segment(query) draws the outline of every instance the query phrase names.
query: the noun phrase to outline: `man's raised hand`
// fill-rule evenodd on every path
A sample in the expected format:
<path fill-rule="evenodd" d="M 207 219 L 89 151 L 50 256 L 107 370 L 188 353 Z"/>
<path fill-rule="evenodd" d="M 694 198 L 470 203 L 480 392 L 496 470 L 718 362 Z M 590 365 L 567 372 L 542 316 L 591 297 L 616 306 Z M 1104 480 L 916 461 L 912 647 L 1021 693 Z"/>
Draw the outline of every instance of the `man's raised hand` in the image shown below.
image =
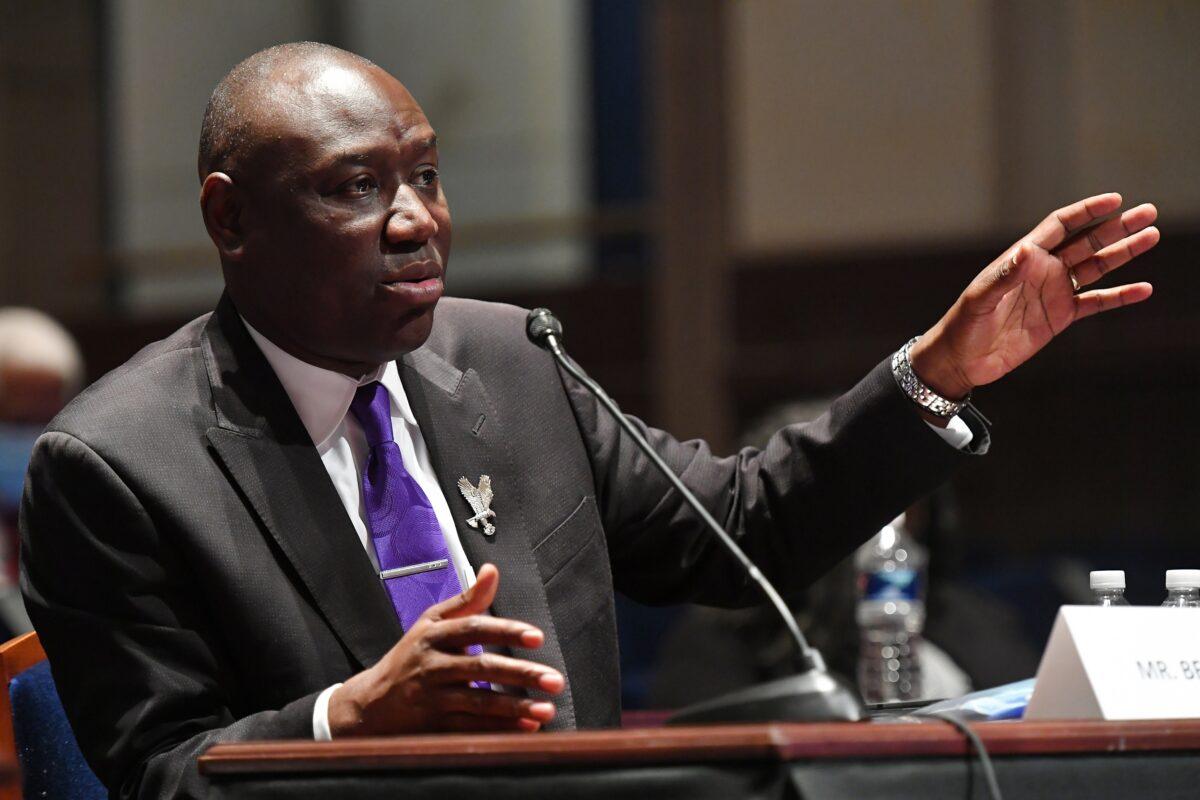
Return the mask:
<path fill-rule="evenodd" d="M 543 645 L 544 633 L 527 623 L 483 615 L 494 599 L 500 576 L 496 567 L 488 563 L 480 569 L 475 584 L 461 594 L 430 607 L 377 664 L 353 676 L 331 694 L 328 717 L 333 737 L 448 731 L 535 731 L 555 716 L 554 703 L 471 687 L 472 681 L 557 694 L 565 687 L 562 674 L 544 665 L 487 652 L 474 656 L 463 652 L 471 644 L 530 649 Z"/>
<path fill-rule="evenodd" d="M 1110 193 L 1090 197 L 1055 211 L 981 273 L 971 283 L 941 320 L 911 349 L 913 371 L 936 392 L 952 399 L 964 398 L 975 386 L 991 383 L 1023 363 L 1074 322 L 1090 315 L 1146 300 L 1152 294 L 1151 284 L 1142 282 L 1095 290 L 1085 289 L 1106 274 L 1152 248 L 1159 240 L 1159 230 L 1152 225 L 1158 213 L 1152 204 L 1141 204 L 1095 226 L 1095 221 L 1114 213 L 1123 204 L 1120 194 Z M 1077 293 L 1070 276 L 1080 285 Z"/>

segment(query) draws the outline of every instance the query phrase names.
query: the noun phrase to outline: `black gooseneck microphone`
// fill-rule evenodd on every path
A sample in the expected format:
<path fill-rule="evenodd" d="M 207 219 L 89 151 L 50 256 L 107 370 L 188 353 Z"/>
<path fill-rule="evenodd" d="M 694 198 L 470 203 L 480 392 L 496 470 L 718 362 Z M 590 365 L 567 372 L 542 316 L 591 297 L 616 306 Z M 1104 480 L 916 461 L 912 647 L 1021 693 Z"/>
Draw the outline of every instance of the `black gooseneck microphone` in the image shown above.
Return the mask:
<path fill-rule="evenodd" d="M 865 719 L 866 712 L 857 693 L 828 673 L 821 653 L 809 645 L 788 607 L 771 583 L 688 489 L 596 382 L 583 373 L 566 354 L 562 344 L 563 326 L 547 308 L 536 308 L 528 314 L 526 326 L 530 341 L 550 352 L 561 367 L 590 391 L 736 559 L 779 613 L 796 645 L 795 675 L 751 687 L 696 704 L 680 711 L 669 720 L 669 724 L 686 724 L 706 722 L 798 721 L 856 721 Z"/>

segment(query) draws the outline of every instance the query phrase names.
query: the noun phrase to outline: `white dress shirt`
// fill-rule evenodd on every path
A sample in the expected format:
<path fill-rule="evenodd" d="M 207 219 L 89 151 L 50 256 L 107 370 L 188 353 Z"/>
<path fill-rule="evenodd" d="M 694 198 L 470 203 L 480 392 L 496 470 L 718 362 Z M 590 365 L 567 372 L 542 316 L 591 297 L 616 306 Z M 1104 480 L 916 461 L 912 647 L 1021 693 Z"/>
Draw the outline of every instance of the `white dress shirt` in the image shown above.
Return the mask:
<path fill-rule="evenodd" d="M 310 364 L 289 354 L 262 335 L 243 319 L 243 323 L 276 374 L 312 440 L 363 547 L 377 573 L 379 565 L 368 531 L 362 494 L 361 473 L 366 463 L 368 449 L 361 426 L 349 409 L 358 386 L 380 381 L 390 395 L 393 434 L 406 468 L 429 499 L 446 542 L 452 565 L 464 590 L 475 583 L 475 574 L 458 537 L 450 509 L 432 468 L 428 448 L 414 417 L 395 362 L 391 362 L 358 379 Z M 944 429 L 930 424 L 930 428 L 952 447 L 962 449 L 972 441 L 973 433 L 964 421 L 956 415 Z M 325 689 L 318 698 L 313 713 L 314 740 L 325 741 L 332 739 L 328 721 L 328 702 L 338 683 Z"/>
<path fill-rule="evenodd" d="M 956 415 L 948 420 L 947 428 L 941 428 L 930 423 L 925 423 L 951 446 L 960 450 L 966 448 L 973 440 L 973 433 L 965 421 L 960 416 Z"/>
<path fill-rule="evenodd" d="M 379 571 L 378 560 L 370 540 L 362 494 L 361 473 L 366 464 L 368 449 L 362 428 L 349 408 L 358 387 L 378 380 L 390 394 L 393 436 L 400 450 L 405 467 L 429 499 L 446 542 L 451 563 L 464 590 L 475 582 L 475 574 L 458 537 L 451 511 L 433 470 L 427 446 L 414 417 L 395 363 L 391 362 L 358 379 L 312 365 L 287 353 L 246 323 L 246 328 L 279 379 L 315 445 L 322 462 L 375 571 Z M 328 703 L 331 694 L 341 683 L 327 688 L 318 698 L 313 715 L 314 739 L 331 740 L 328 720 Z"/>

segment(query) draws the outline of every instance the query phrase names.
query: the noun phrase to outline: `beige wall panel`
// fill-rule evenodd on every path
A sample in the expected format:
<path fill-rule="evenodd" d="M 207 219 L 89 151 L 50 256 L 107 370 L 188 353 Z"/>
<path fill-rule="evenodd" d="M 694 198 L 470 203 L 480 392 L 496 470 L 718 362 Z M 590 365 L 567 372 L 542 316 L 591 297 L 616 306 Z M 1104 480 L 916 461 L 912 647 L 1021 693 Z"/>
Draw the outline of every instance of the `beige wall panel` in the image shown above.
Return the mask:
<path fill-rule="evenodd" d="M 735 202 L 735 249 L 743 253 L 811 247 L 834 247 L 976 234 L 994 225 L 995 106 L 991 76 L 990 6 L 980 3 L 895 2 L 882 0 L 843 2 L 795 2 L 744 0 L 731 8 L 731 172 Z"/>
<path fill-rule="evenodd" d="M 1072 51 L 1077 124 L 1076 189 L 1084 193 L 1117 189 L 1131 202 L 1154 200 L 1159 206 L 1164 219 L 1195 222 L 1200 218 L 1200 4 L 1192 0 L 1144 0 L 1135 4 L 1122 0 L 1074 0 L 1071 4 L 1074 21 Z"/>

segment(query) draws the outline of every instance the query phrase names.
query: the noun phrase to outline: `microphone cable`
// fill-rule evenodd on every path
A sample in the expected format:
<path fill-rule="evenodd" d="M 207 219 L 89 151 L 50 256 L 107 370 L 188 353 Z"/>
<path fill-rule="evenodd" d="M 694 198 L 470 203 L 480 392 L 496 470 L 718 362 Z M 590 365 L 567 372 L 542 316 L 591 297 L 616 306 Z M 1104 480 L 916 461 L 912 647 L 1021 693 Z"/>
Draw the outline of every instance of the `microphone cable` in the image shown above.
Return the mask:
<path fill-rule="evenodd" d="M 567 356 L 560 341 L 564 329 L 557 318 L 546 308 L 537 308 L 528 313 L 526 325 L 527 335 L 534 344 L 549 351 L 560 366 L 582 384 L 595 396 L 634 443 L 672 485 L 708 528 L 734 557 L 753 582 L 757 585 L 783 620 L 796 647 L 796 662 L 800 672 L 815 670 L 822 673 L 828 671 L 820 651 L 811 647 L 790 610 L 773 585 L 724 529 L 703 506 L 681 480 L 622 413 L 613 400 Z"/>
<path fill-rule="evenodd" d="M 937 711 L 935 712 L 923 712 L 923 715 L 939 719 L 951 725 L 960 731 L 967 739 L 971 746 L 977 753 L 990 797 L 994 800 L 1003 800 L 992 760 L 985 745 L 980 737 L 967 723 L 947 711 Z"/>

